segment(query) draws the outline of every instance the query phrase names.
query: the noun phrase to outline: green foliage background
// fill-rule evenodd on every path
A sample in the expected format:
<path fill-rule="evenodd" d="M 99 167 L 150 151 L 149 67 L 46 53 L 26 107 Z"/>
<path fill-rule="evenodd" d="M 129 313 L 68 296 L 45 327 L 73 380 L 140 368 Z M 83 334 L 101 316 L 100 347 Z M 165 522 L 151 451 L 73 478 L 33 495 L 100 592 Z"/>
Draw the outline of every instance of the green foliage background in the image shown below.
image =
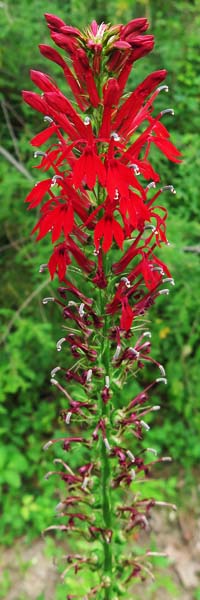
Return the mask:
<path fill-rule="evenodd" d="M 52 306 L 42 307 L 42 296 L 52 295 L 52 285 L 45 275 L 38 275 L 39 264 L 46 261 L 49 251 L 46 241 L 38 247 L 29 236 L 35 217 L 25 211 L 23 200 L 37 178 L 29 139 L 42 129 L 42 119 L 21 101 L 21 89 L 34 89 L 29 80 L 29 68 L 41 69 L 56 76 L 57 81 L 63 86 L 59 69 L 41 57 L 37 48 L 38 43 L 49 43 L 49 35 L 43 17 L 44 12 L 55 13 L 69 23 L 82 28 L 93 19 L 124 23 L 135 17 L 145 16 L 149 19 L 156 42 L 154 53 L 136 63 L 129 85 L 131 89 L 154 69 L 167 67 L 168 73 L 169 94 L 158 97 L 157 109 L 174 106 L 176 117 L 165 116 L 165 122 L 171 132 L 173 140 L 183 153 L 184 160 L 180 167 L 169 163 L 155 151 L 154 164 L 158 164 L 163 185 L 172 183 L 177 190 L 176 196 L 163 196 L 169 211 L 168 236 L 172 246 L 160 252 L 160 257 L 167 261 L 177 284 L 169 298 L 161 298 L 150 314 L 154 357 L 165 365 L 169 382 L 167 388 L 160 390 L 158 400 L 162 405 L 162 411 L 149 434 L 148 444 L 172 455 L 176 462 L 175 472 L 182 466 L 188 479 L 200 459 L 198 400 L 200 387 L 198 338 L 200 226 L 198 220 L 199 209 L 200 163 L 198 148 L 200 73 L 199 36 L 200 20 L 200 1 L 124 0 L 84 0 L 52 0 L 48 2 L 41 0 L 5 0 L 0 7 L 0 45 L 1 162 L 0 211 L 2 222 L 0 233 L 1 286 L 0 293 L 1 307 L 0 311 L 2 340 L 0 374 L 1 387 L 0 396 L 0 484 L 4 515 L 0 522 L 1 541 L 12 544 L 13 538 L 25 533 L 31 539 L 49 524 L 55 503 L 53 499 L 54 483 L 43 481 L 44 474 L 49 468 L 48 460 L 41 450 L 41 446 L 59 427 L 57 418 L 62 401 L 49 385 L 49 371 L 57 362 L 55 343 L 62 333 L 58 312 Z M 144 375 L 149 381 L 151 372 Z"/>

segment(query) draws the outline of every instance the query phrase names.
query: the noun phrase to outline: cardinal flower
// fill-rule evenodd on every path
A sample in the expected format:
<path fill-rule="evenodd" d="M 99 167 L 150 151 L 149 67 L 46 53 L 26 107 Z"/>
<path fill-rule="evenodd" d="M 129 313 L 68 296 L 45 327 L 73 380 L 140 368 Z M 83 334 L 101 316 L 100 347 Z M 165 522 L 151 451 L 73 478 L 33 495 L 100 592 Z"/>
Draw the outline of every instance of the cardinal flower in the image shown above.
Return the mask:
<path fill-rule="evenodd" d="M 95 150 L 94 146 L 88 144 L 83 151 L 81 156 L 76 161 L 74 165 L 73 175 L 72 179 L 75 187 L 79 188 L 83 182 L 90 188 L 88 189 L 93 189 L 95 185 L 97 176 L 101 184 L 104 185 L 105 181 L 105 169 L 104 165 Z"/>
<path fill-rule="evenodd" d="M 108 206 L 106 209 L 104 216 L 100 219 L 95 227 L 94 236 L 94 240 L 95 246 L 98 251 L 100 244 L 101 237 L 103 240 L 102 248 L 104 252 L 107 252 L 110 248 L 112 244 L 113 236 L 118 246 L 122 249 L 123 246 L 124 236 L 123 230 L 120 224 L 116 220 L 113 216 L 112 209 Z"/>
<path fill-rule="evenodd" d="M 51 279 L 53 279 L 56 272 L 58 275 L 58 277 L 61 282 L 65 277 L 67 267 L 71 262 L 67 249 L 67 247 L 65 243 L 61 243 L 55 247 L 53 252 L 49 260 L 48 264 L 48 268 L 50 273 Z"/>
<path fill-rule="evenodd" d="M 71 231 L 72 231 L 74 222 L 74 218 L 73 209 L 71 203 L 61 204 L 52 209 L 47 209 L 42 216 L 32 231 L 34 234 L 39 228 L 39 233 L 36 239 L 38 240 L 42 239 L 50 230 L 52 233 L 52 243 L 54 243 L 60 236 L 63 231 L 66 238 Z"/>

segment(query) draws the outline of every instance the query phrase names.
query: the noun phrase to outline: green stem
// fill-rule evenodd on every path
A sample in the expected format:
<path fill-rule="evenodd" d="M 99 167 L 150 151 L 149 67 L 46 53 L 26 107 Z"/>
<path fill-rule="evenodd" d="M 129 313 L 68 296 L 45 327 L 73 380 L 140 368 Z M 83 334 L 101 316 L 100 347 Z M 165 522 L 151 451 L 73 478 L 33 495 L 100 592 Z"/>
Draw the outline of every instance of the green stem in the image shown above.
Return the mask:
<path fill-rule="evenodd" d="M 104 524 L 104 528 L 110 530 L 112 529 L 112 506 L 111 483 L 111 476 L 110 459 L 107 450 L 103 441 L 102 440 L 101 449 L 101 453 L 102 475 L 101 479 L 102 493 L 102 513 Z M 105 541 L 103 542 L 104 554 L 104 578 L 111 582 L 109 587 L 104 588 L 104 600 L 112 600 L 112 565 L 113 567 L 112 538 L 109 542 Z M 103 345 L 101 357 L 101 361 L 105 371 L 105 375 L 110 376 L 110 345 L 108 335 L 109 322 L 108 324 L 109 317 L 104 317 L 103 340 Z M 102 419 L 106 420 L 106 431 L 109 436 L 110 424 L 110 403 L 106 404 L 102 402 Z M 105 306 L 106 304 L 105 291 L 100 290 L 100 299 L 101 315 L 105 314 Z"/>

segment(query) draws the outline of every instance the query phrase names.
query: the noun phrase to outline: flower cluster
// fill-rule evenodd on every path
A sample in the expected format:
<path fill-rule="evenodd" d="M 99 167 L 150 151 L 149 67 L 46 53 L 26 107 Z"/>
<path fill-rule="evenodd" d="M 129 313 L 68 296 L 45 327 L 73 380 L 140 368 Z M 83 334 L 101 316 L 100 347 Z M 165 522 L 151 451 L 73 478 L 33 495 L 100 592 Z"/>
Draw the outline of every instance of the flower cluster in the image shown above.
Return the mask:
<path fill-rule="evenodd" d="M 154 116 L 154 103 L 159 93 L 168 89 L 164 82 L 166 70 L 153 72 L 129 94 L 123 92 L 134 62 L 153 49 L 153 36 L 145 34 L 149 24 L 145 18 L 136 19 L 125 25 L 98 25 L 95 21 L 83 32 L 66 24 L 58 17 L 47 13 L 46 18 L 53 42 L 64 51 L 64 55 L 48 45 L 39 46 L 42 55 L 60 67 L 73 97 L 70 101 L 51 77 L 39 71 L 31 71 L 31 78 L 42 93 L 23 91 L 23 98 L 33 108 L 43 114 L 47 127 L 31 140 L 32 147 L 39 148 L 34 155 L 41 162 L 36 167 L 49 175 L 37 183 L 26 199 L 30 209 L 40 207 L 40 217 L 33 230 L 39 240 L 50 234 L 54 248 L 47 264 L 40 269 L 48 268 L 52 280 L 57 275 L 60 282 L 57 297 L 43 298 L 44 305 L 52 299 L 61 309 L 65 322 L 64 335 L 56 345 L 60 352 L 66 342 L 72 356 L 72 366 L 59 365 L 53 369 L 51 381 L 66 398 L 67 406 L 62 412 L 64 427 L 71 428 L 70 433 L 46 443 L 44 449 L 61 442 L 65 453 L 75 453 L 78 462 L 78 450 L 81 445 L 80 459 L 86 461 L 73 471 L 64 458 L 54 460 L 63 467 L 46 475 L 58 475 L 65 482 L 67 493 L 57 508 L 63 523 L 49 527 L 83 536 L 88 550 L 87 556 L 76 554 L 67 556 L 67 566 L 63 577 L 73 567 L 76 574 L 86 563 L 99 578 L 84 598 L 116 599 L 124 595 L 126 586 L 135 577 L 148 571 L 145 561 L 150 552 L 140 559 L 124 555 L 119 546 L 124 543 L 119 533 L 120 527 L 129 535 L 136 528 L 147 528 L 150 508 L 157 502 L 139 497 L 134 491 L 134 479 L 149 476 L 153 464 L 169 458 L 149 460 L 149 453 L 156 453 L 149 447 L 145 453 L 141 443 L 145 431 L 150 427 L 143 418 L 160 406 L 149 406 L 149 392 L 156 385 L 166 381 L 164 368 L 151 357 L 150 332 L 145 331 L 143 316 L 158 296 L 169 292 L 168 284 L 174 283 L 168 268 L 157 256 L 156 249 L 167 242 L 166 231 L 167 209 L 162 206 L 160 196 L 166 191 L 176 193 L 172 185 L 160 186 L 159 176 L 150 163 L 150 152 L 152 144 L 172 162 L 180 162 L 180 154 L 169 138 L 169 134 L 162 121 L 165 114 L 174 112 L 169 108 Z M 128 399 L 127 383 L 149 361 L 160 374 L 136 396 Z M 56 378 L 58 373 L 62 380 L 70 383 L 71 389 Z M 45 151 L 39 150 L 47 141 L 51 144 Z M 127 390 L 121 402 L 122 390 Z"/>

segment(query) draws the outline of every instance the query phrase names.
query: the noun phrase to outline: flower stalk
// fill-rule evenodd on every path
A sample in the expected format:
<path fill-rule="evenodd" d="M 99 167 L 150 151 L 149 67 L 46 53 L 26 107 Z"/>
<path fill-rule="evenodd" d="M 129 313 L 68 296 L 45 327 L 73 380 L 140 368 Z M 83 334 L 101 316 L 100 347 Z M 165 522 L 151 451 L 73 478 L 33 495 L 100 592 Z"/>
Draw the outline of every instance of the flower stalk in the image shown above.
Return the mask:
<path fill-rule="evenodd" d="M 47 13 L 46 18 L 52 39 L 62 53 L 47 45 L 40 45 L 41 54 L 61 68 L 74 100 L 70 101 L 47 74 L 31 70 L 31 78 L 42 94 L 25 91 L 22 96 L 26 102 L 44 116 L 47 127 L 30 141 L 35 148 L 51 143 L 45 151 L 37 150 L 33 156 L 41 162 L 35 167 L 50 175 L 36 184 L 26 199 L 30 210 L 40 206 L 40 217 L 33 230 L 37 241 L 49 234 L 54 248 L 48 262 L 40 267 L 41 274 L 48 268 L 52 281 L 56 275 L 59 280 L 58 293 L 43 300 L 44 304 L 55 302 L 64 319 L 63 335 L 56 344 L 62 360 L 52 369 L 51 382 L 66 399 L 66 407 L 61 413 L 63 424 L 61 437 L 50 440 L 44 445 L 45 451 L 61 443 L 64 458 L 53 460 L 58 469 L 49 471 L 46 477 L 59 477 L 65 487 L 64 496 L 56 507 L 61 524 L 48 526 L 47 531 L 64 531 L 76 541 L 85 539 L 85 552 L 66 555 L 67 566 L 62 577 L 67 582 L 68 572 L 73 568 L 75 575 L 86 566 L 91 569 L 91 585 L 82 599 L 116 600 L 127 597 L 127 590 L 133 578 L 150 574 L 149 551 L 138 558 L 131 550 L 131 534 L 142 528 L 148 529 L 150 511 L 156 500 L 143 498 L 136 485 L 149 476 L 156 463 L 166 461 L 170 457 L 156 458 L 156 450 L 143 446 L 143 436 L 149 432 L 148 415 L 161 407 L 150 403 L 150 395 L 156 385 L 166 382 L 164 367 L 151 356 L 150 332 L 145 330 L 145 314 L 160 295 L 168 295 L 170 287 L 174 283 L 168 268 L 157 256 L 157 249 L 168 242 L 166 235 L 167 211 L 160 198 L 165 190 L 174 193 L 173 185 L 159 185 L 160 177 L 151 164 L 149 155 L 153 143 L 171 162 L 180 162 L 180 153 L 169 138 L 169 134 L 161 119 L 173 111 L 167 108 L 154 117 L 154 104 L 159 93 L 168 88 L 161 84 L 167 75 L 165 69 L 152 73 L 128 95 L 124 90 L 134 62 L 153 49 L 153 36 L 145 34 L 149 24 L 146 19 L 136 19 L 125 25 L 99 25 L 94 21 L 83 33 L 55 16 Z M 146 364 L 151 364 L 154 377 L 143 390 L 130 397 L 128 382 L 136 379 Z M 68 366 L 62 357 L 68 347 L 72 358 Z M 76 583 L 68 599 L 76 598 Z"/>

